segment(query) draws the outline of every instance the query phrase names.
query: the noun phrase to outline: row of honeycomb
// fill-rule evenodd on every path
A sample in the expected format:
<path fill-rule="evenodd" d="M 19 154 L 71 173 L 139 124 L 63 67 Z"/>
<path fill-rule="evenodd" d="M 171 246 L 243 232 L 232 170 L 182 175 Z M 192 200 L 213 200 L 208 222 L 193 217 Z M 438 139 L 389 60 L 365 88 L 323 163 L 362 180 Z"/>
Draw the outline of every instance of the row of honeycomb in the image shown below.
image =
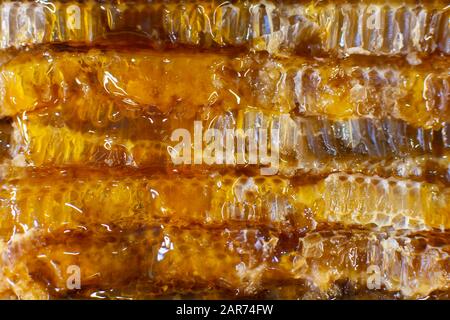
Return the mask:
<path fill-rule="evenodd" d="M 286 0 L 280 1 L 158 0 L 53 0 L 45 1 L 0 1 L 0 299 L 450 299 L 450 6 L 447 1 Z"/>

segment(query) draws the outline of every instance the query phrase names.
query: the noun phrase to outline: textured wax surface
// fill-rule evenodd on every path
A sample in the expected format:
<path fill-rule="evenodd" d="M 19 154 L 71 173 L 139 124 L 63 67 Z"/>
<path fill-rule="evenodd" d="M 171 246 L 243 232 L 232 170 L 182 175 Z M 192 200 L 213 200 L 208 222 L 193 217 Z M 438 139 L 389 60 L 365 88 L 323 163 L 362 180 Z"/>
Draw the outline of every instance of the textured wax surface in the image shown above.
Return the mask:
<path fill-rule="evenodd" d="M 426 183 L 389 178 L 385 179 L 360 175 L 332 174 L 324 179 L 303 184 L 297 181 L 270 176 L 252 176 L 224 174 L 212 174 L 208 176 L 184 175 L 174 174 L 169 176 L 162 174 L 147 175 L 99 174 L 92 172 L 70 172 L 29 175 L 26 179 L 6 179 L 2 182 L 1 197 L 5 199 L 0 208 L 3 219 L 0 225 L 1 237 L 7 241 L 14 234 L 25 233 L 33 228 L 51 231 L 62 226 L 68 229 L 81 227 L 86 224 L 113 224 L 123 226 L 138 226 L 142 223 L 167 223 L 184 226 L 196 224 L 212 227 L 258 225 L 276 229 L 283 228 L 301 232 L 315 229 L 319 223 L 335 222 L 345 225 L 366 225 L 378 229 L 389 227 L 398 230 L 450 229 L 449 189 Z"/>
<path fill-rule="evenodd" d="M 189 119 L 197 114 L 206 117 L 219 111 L 229 111 L 248 106 L 264 110 L 284 112 L 296 111 L 303 115 L 326 115 L 336 119 L 363 116 L 392 116 L 417 126 L 438 127 L 450 120 L 449 101 L 449 63 L 447 59 L 441 58 L 425 61 L 420 66 L 412 66 L 403 60 L 394 58 L 381 61 L 371 58 L 352 58 L 341 61 L 330 59 L 315 60 L 305 57 L 276 58 L 262 54 L 167 52 L 140 50 L 136 52 L 90 50 L 86 52 L 60 52 L 52 50 L 35 50 L 19 53 L 11 60 L 5 55 L 7 62 L 0 69 L 2 85 L 5 89 L 0 96 L 3 106 L 0 114 L 11 116 L 21 112 L 57 105 L 67 115 L 100 127 L 106 126 L 110 123 L 156 111 L 166 114 L 176 114 L 184 119 Z M 193 86 L 199 90 L 197 95 L 192 95 L 188 88 Z M 76 107 L 75 115 L 66 109 Z M 195 67 L 196 73 L 188 72 Z"/>
<path fill-rule="evenodd" d="M 364 286 L 367 280 L 367 267 L 376 266 L 381 269 L 383 285 L 390 291 L 396 291 L 408 297 L 426 295 L 435 290 L 448 290 L 449 273 L 448 264 L 449 246 L 447 233 L 410 236 L 362 231 L 335 230 L 309 233 L 306 237 L 297 238 L 294 233 L 285 238 L 276 233 L 243 228 L 238 231 L 232 229 L 214 230 L 191 228 L 184 229 L 160 227 L 148 228 L 144 226 L 133 232 L 122 230 L 118 233 L 112 226 L 109 231 L 93 229 L 67 232 L 56 231 L 48 235 L 41 235 L 37 232 L 19 240 L 10 242 L 3 252 L 4 267 L 2 277 L 8 280 L 12 292 L 20 297 L 32 296 L 46 298 L 49 294 L 62 295 L 67 294 L 65 272 L 70 265 L 79 265 L 87 292 L 98 287 L 112 287 L 118 289 L 127 285 L 130 281 L 137 286 L 143 286 L 147 293 L 186 291 L 208 287 L 234 290 L 236 294 L 256 294 L 267 285 L 286 282 L 298 283 L 299 291 L 302 285 L 309 291 L 329 291 L 336 280 L 347 280 L 357 286 Z M 47 282 L 56 293 L 51 292 L 44 286 Z"/>
<path fill-rule="evenodd" d="M 450 299 L 450 7 L 446 1 L 387 0 L 178 1 L 54 0 L 48 1 L 0 1 L 0 299 Z"/>
<path fill-rule="evenodd" d="M 176 46 L 185 45 L 206 48 L 240 46 L 277 53 L 285 51 L 301 51 L 316 54 L 348 55 L 353 54 L 378 55 L 406 55 L 410 53 L 428 54 L 435 52 L 450 53 L 449 11 L 445 1 L 401 1 L 351 2 L 337 1 L 237 1 L 233 2 L 209 1 L 156 1 L 149 3 L 145 1 L 129 2 L 109 1 L 88 1 L 81 3 L 73 1 L 29 2 L 18 2 L 3 1 L 0 8 L 2 17 L 2 48 L 17 47 L 24 45 L 56 42 L 89 43 L 101 43 L 123 33 L 136 37 L 145 44 L 153 46 L 169 45 Z"/>
<path fill-rule="evenodd" d="M 231 129 L 280 128 L 280 150 L 286 162 L 286 172 L 300 170 L 318 170 L 317 167 L 342 168 L 345 164 L 328 164 L 326 158 L 334 159 L 347 153 L 362 161 L 397 156 L 410 156 L 426 154 L 441 155 L 448 145 L 447 109 L 449 104 L 448 63 L 443 58 L 414 68 L 397 59 L 382 67 L 377 61 L 366 60 L 361 67 L 354 58 L 337 65 L 331 59 L 321 62 L 299 57 L 277 59 L 258 54 L 164 53 L 153 51 L 121 52 L 92 50 L 87 52 L 58 52 L 46 51 L 20 53 L 1 68 L 3 92 L 2 96 L 4 115 L 16 115 L 14 137 L 19 138 L 11 144 L 12 153 L 22 152 L 29 163 L 36 165 L 84 163 L 141 167 L 167 163 L 170 132 L 176 128 L 184 128 L 193 131 L 193 120 L 203 121 L 205 126 L 220 130 Z M 196 87 L 200 94 L 191 95 L 190 86 Z M 197 69 L 194 74 L 188 71 L 191 67 Z"/>
<path fill-rule="evenodd" d="M 242 110 L 222 113 L 209 120 L 196 119 L 201 122 L 203 127 L 216 129 L 223 138 L 218 142 L 225 148 L 227 130 L 233 130 L 242 140 L 246 139 L 248 130 L 255 130 L 251 140 L 256 146 L 266 144 L 270 152 L 276 146 L 280 161 L 280 173 L 290 175 L 300 172 L 328 173 L 342 170 L 366 173 L 379 173 L 397 171 L 394 175 L 405 177 L 425 174 L 421 171 L 406 172 L 398 167 L 408 165 L 423 171 L 448 170 L 448 162 L 435 160 L 448 155 L 450 146 L 449 127 L 447 123 L 441 129 L 427 129 L 410 125 L 404 121 L 391 118 L 375 118 L 361 117 L 336 121 L 326 118 L 315 116 L 308 117 L 268 112 L 256 111 L 252 108 Z M 178 118 L 146 115 L 137 119 L 120 121 L 104 127 L 97 128 L 88 124 L 89 130 L 77 120 L 64 120 L 64 111 L 44 110 L 17 116 L 11 125 L 10 142 L 6 148 L 6 155 L 19 165 L 47 166 L 52 165 L 60 166 L 65 165 L 124 166 L 136 168 L 161 167 L 173 167 L 170 151 L 179 142 L 171 139 L 171 133 L 178 128 L 184 129 L 194 135 L 194 120 L 181 122 Z M 230 163 L 255 167 L 250 161 L 250 150 L 236 147 L 230 153 L 231 161 L 216 162 L 210 166 L 223 167 Z M 433 163 L 430 170 L 425 167 L 426 160 Z M 265 130 L 266 135 L 258 135 L 258 130 Z M 244 163 L 239 163 L 240 155 L 244 156 Z M 273 138 L 278 141 L 276 145 L 272 144 Z M 402 159 L 401 163 L 396 163 L 395 159 Z M 386 161 L 391 167 L 386 166 Z M 192 163 L 186 165 L 192 167 Z"/>

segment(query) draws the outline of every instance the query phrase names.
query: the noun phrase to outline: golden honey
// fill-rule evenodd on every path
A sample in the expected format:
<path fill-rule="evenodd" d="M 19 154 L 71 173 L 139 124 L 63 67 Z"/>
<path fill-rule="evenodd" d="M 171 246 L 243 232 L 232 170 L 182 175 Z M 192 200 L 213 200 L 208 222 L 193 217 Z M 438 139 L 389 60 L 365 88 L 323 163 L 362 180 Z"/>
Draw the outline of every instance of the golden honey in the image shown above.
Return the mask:
<path fill-rule="evenodd" d="M 0 299 L 256 299 L 449 299 L 450 288 L 450 10 L 446 1 L 175 1 L 54 1 L 0 1 L 0 278 Z"/>

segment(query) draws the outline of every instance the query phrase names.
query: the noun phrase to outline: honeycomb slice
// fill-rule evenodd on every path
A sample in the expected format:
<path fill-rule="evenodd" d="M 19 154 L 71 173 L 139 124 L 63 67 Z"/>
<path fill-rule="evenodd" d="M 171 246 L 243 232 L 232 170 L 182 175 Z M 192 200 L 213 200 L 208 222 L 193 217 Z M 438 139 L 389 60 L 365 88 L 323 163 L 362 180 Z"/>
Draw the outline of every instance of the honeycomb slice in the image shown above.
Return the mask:
<path fill-rule="evenodd" d="M 289 185 L 289 181 L 274 177 L 249 178 L 245 176 L 228 175 L 192 176 L 155 174 L 147 176 L 137 173 L 133 174 L 103 173 L 75 169 L 58 173 L 49 173 L 45 171 L 19 179 L 11 178 L 4 181 L 1 191 L 2 202 L 0 209 L 3 218 L 0 222 L 3 239 L 7 239 L 13 234 L 23 233 L 35 228 L 49 231 L 63 227 L 70 229 L 96 224 L 115 224 L 123 227 L 144 224 L 156 224 L 168 221 L 173 225 L 186 226 L 193 224 L 216 227 L 244 223 L 277 227 L 283 224 L 290 228 L 290 218 L 294 226 L 298 224 L 305 228 L 312 223 L 299 211 L 297 216 L 295 209 L 296 204 L 291 197 L 295 194 Z"/>
<path fill-rule="evenodd" d="M 441 189 L 435 185 L 391 178 L 385 179 L 360 175 L 332 174 L 321 183 L 313 186 L 313 193 L 319 197 L 310 207 L 318 213 L 314 216 L 317 221 L 337 222 L 347 225 L 356 224 L 379 227 L 392 227 L 396 229 L 415 230 L 422 230 L 432 228 L 445 229 L 450 227 L 450 194 L 447 189 Z M 297 194 L 301 197 L 306 193 L 308 200 L 298 200 L 306 204 L 311 201 L 312 195 L 308 195 L 305 188 L 300 188 Z"/>
<path fill-rule="evenodd" d="M 375 233 L 365 231 L 331 230 L 308 234 L 304 237 L 288 237 L 251 229 L 206 231 L 200 228 L 184 229 L 169 227 L 149 227 L 136 231 L 116 230 L 104 231 L 84 230 L 41 235 L 37 233 L 14 239 L 2 252 L 2 291 L 8 290 L 21 298 L 66 297 L 78 291 L 73 287 L 78 283 L 72 275 L 79 274 L 78 288 L 96 291 L 135 287 L 135 296 L 139 297 L 138 287 L 146 286 L 145 294 L 153 293 L 166 294 L 196 290 L 207 287 L 256 295 L 264 289 L 264 285 L 290 282 L 304 288 L 313 288 L 325 293 L 333 289 L 340 280 L 350 280 L 349 284 L 355 288 L 375 285 L 388 292 L 400 292 L 404 298 L 423 297 L 438 290 L 445 291 L 449 286 L 449 249 L 448 236 L 442 233 L 418 235 Z"/>
<path fill-rule="evenodd" d="M 345 279 L 357 283 L 370 290 L 382 288 L 387 291 L 398 292 L 407 298 L 425 296 L 431 292 L 439 289 L 448 290 L 450 282 L 449 273 L 449 254 L 448 235 L 439 233 L 434 236 L 427 234 L 417 235 L 413 237 L 386 233 L 369 233 L 365 231 L 349 230 L 333 231 L 328 230 L 315 233 L 311 233 L 300 239 L 298 250 L 284 255 L 280 260 L 280 265 L 284 267 L 293 278 L 300 279 L 305 278 L 322 290 L 330 289 L 330 284 L 339 279 Z"/>
<path fill-rule="evenodd" d="M 202 225 L 209 228 L 250 225 L 305 232 L 325 223 L 337 223 L 350 226 L 358 225 L 376 229 L 387 228 L 398 230 L 411 230 L 450 229 L 450 189 L 433 184 L 391 178 L 385 179 L 360 175 L 333 174 L 321 180 L 298 183 L 298 179 L 284 179 L 273 176 L 249 176 L 233 174 L 188 175 L 160 174 L 147 175 L 137 174 L 99 173 L 92 171 L 68 170 L 58 173 L 43 171 L 20 178 L 4 178 L 0 192 L 1 203 L 0 208 L 2 219 L 0 223 L 1 238 L 5 240 L 16 234 L 26 233 L 34 229 L 51 231 L 63 227 L 69 230 L 89 225 L 105 225 L 112 224 L 123 227 L 167 223 L 178 226 Z"/>
<path fill-rule="evenodd" d="M 364 117 L 335 121 L 317 116 L 307 117 L 271 112 L 263 112 L 248 108 L 231 112 L 219 113 L 207 120 L 196 118 L 200 123 L 199 130 L 195 129 L 195 122 L 160 115 L 119 120 L 107 126 L 95 127 L 87 123 L 65 118 L 64 111 L 47 109 L 23 114 L 15 118 L 10 152 L 16 164 L 39 166 L 87 165 L 92 166 L 125 166 L 137 168 L 158 167 L 175 167 L 184 165 L 188 167 L 217 168 L 232 166 L 273 169 L 272 174 L 279 172 L 285 175 L 292 175 L 298 172 L 310 172 L 318 174 L 325 174 L 336 171 L 361 172 L 367 174 L 379 173 L 384 176 L 383 171 L 402 177 L 426 176 L 434 170 L 445 172 L 450 165 L 446 156 L 450 148 L 448 124 L 436 130 L 412 126 L 403 121 L 390 118 L 377 119 Z M 426 159 L 444 157 L 429 169 L 416 165 L 423 171 L 403 170 L 406 159 L 419 158 Z M 182 142 L 186 144 L 189 153 L 184 157 L 180 146 Z M 183 129 L 185 134 L 181 137 L 173 136 L 177 129 Z M 205 152 L 214 144 L 219 153 Z M 206 139 L 208 133 L 214 135 L 208 143 Z M 201 142 L 194 144 L 197 138 Z"/>
<path fill-rule="evenodd" d="M 446 59 L 435 59 L 426 61 L 420 66 L 411 67 L 398 59 L 380 60 L 364 59 L 350 59 L 338 62 L 334 58 L 321 61 L 298 57 L 278 59 L 259 54 L 213 54 L 189 52 L 161 52 L 149 50 L 141 50 L 136 52 L 116 51 L 60 52 L 46 49 L 20 53 L 0 68 L 0 97 L 2 104 L 0 115 L 11 116 L 21 112 L 48 107 L 58 108 L 64 118 L 73 118 L 97 128 L 112 125 L 120 120 L 149 117 L 157 111 L 166 115 L 170 114 L 181 120 L 191 119 L 197 116 L 208 120 L 218 113 L 249 107 L 286 113 L 293 111 L 306 116 L 323 115 L 335 120 L 359 117 L 394 117 L 419 127 L 438 128 L 450 121 L 450 83 L 449 64 Z M 198 92 L 193 96 L 192 87 Z"/>
<path fill-rule="evenodd" d="M 446 1 L 432 1 L 419 4 L 415 1 L 342 2 L 325 1 L 318 3 L 314 1 L 298 3 L 290 1 L 238 1 L 234 2 L 192 1 L 181 2 L 175 1 L 136 1 L 132 3 L 112 1 L 86 1 L 81 4 L 73 1 L 19 2 L 4 1 L 0 8 L 2 19 L 2 35 L 1 48 L 31 44 L 68 42 L 77 44 L 104 43 L 106 39 L 125 39 L 129 41 L 134 36 L 141 42 L 154 46 L 165 44 L 196 46 L 205 48 L 231 46 L 243 46 L 275 53 L 290 49 L 301 50 L 311 53 L 387 55 L 405 55 L 416 52 L 429 54 L 434 52 L 449 53 L 449 12 Z"/>
<path fill-rule="evenodd" d="M 200 288 L 207 286 L 222 288 L 238 289 L 257 280 L 252 278 L 263 271 L 264 260 L 270 256 L 270 251 L 276 243 L 276 237 L 272 238 L 256 230 L 222 231 L 210 232 L 202 229 L 146 228 L 139 231 L 126 231 L 116 232 L 111 225 L 111 231 L 88 231 L 56 232 L 45 236 L 35 235 L 13 241 L 3 253 L 3 275 L 0 279 L 8 281 L 10 287 L 20 298 L 34 297 L 45 297 L 70 293 L 67 286 L 67 273 L 69 266 L 77 266 L 81 274 L 81 286 L 101 289 L 116 288 L 127 285 L 144 283 L 151 284 L 152 292 L 179 291 Z M 33 278 L 33 274 L 39 274 L 39 278 L 49 283 L 49 291 L 38 278 Z M 31 284 L 34 290 L 30 290 Z"/>
<path fill-rule="evenodd" d="M 15 134 L 16 140 L 11 147 L 25 153 L 25 160 L 27 164 L 35 166 L 100 165 L 114 167 L 119 166 L 142 167 L 148 167 L 166 164 L 170 163 L 170 158 L 168 141 L 119 139 L 105 135 L 98 135 L 72 130 L 66 127 L 58 128 L 50 126 L 44 126 L 32 121 L 28 123 L 20 123 L 19 134 Z M 19 164 L 23 154 L 15 154 L 16 163 Z"/>

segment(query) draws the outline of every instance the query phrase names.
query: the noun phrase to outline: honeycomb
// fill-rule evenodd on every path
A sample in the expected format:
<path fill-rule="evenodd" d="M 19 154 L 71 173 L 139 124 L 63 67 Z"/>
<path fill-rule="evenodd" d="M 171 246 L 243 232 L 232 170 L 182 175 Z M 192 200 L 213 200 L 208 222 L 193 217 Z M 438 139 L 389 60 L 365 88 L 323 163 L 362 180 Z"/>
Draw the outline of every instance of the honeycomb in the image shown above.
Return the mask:
<path fill-rule="evenodd" d="M 450 295 L 450 43 L 450 6 L 443 0 L 311 1 L 235 0 L 152 1 L 86 0 L 12 1 L 0 1 L 0 299 L 447 299 Z"/>

